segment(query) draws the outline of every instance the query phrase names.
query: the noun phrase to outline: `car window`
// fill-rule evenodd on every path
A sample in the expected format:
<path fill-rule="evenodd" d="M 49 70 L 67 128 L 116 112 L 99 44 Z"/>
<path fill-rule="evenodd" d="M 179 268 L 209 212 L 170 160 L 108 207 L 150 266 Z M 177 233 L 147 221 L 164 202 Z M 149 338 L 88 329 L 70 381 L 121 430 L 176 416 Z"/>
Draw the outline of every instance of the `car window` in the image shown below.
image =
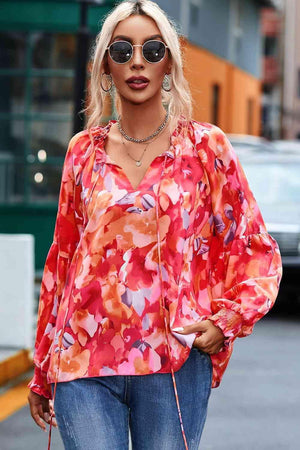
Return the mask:
<path fill-rule="evenodd" d="M 266 204 L 291 203 L 300 203 L 300 164 L 285 164 L 261 163 L 262 164 L 241 162 L 251 189 L 257 200 Z"/>

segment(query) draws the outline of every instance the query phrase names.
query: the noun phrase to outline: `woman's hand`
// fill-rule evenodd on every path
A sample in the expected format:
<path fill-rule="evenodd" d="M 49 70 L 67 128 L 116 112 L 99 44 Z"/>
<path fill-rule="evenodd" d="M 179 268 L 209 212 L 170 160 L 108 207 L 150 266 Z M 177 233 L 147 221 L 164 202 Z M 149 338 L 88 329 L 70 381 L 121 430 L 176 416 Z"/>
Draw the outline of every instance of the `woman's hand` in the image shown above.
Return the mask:
<path fill-rule="evenodd" d="M 46 427 L 44 422 L 50 424 L 50 416 L 52 413 L 52 425 L 57 427 L 57 423 L 55 417 L 55 413 L 53 407 L 53 401 L 38 394 L 30 390 L 28 397 L 28 403 L 29 401 L 31 415 L 34 420 L 38 426 L 47 432 Z"/>
<path fill-rule="evenodd" d="M 199 333 L 199 337 L 194 338 L 193 347 L 196 347 L 205 352 L 211 354 L 217 353 L 222 350 L 224 344 L 225 338 L 220 328 L 214 325 L 212 321 L 208 320 L 197 322 L 191 325 L 186 326 L 182 328 L 173 328 L 173 330 L 181 334 Z"/>

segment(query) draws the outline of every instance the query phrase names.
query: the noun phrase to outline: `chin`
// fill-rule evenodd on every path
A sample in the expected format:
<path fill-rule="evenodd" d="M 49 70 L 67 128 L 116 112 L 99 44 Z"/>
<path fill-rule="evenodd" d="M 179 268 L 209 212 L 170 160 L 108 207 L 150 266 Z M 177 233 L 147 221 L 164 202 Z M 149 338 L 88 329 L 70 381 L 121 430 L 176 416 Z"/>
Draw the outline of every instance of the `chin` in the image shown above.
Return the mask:
<path fill-rule="evenodd" d="M 120 93 L 119 94 L 120 98 L 126 102 L 127 102 L 138 105 L 148 102 L 152 100 L 156 97 L 161 97 L 161 91 L 159 86 L 156 90 L 155 90 L 147 91 L 147 89 L 144 91 L 138 91 L 134 92 L 129 88 L 127 88 L 131 91 L 129 93 L 127 89 L 126 92 Z"/>
<path fill-rule="evenodd" d="M 153 95 L 148 95 L 150 94 L 145 95 L 141 95 L 141 93 L 137 93 L 137 94 L 134 93 L 130 95 L 126 94 L 125 95 L 120 93 L 119 95 L 122 101 L 136 105 L 139 105 L 151 100 L 153 97 Z"/>

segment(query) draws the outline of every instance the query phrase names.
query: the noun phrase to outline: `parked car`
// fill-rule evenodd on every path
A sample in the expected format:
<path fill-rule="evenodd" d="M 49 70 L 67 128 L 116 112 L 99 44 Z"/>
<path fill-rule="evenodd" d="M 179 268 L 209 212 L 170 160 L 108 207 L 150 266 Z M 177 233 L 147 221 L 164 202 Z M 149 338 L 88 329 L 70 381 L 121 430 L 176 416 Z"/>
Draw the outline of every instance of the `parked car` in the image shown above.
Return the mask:
<path fill-rule="evenodd" d="M 291 152 L 298 153 L 300 154 L 300 140 L 275 140 L 271 142 L 277 151 L 287 152 L 287 151 L 291 153 Z"/>
<path fill-rule="evenodd" d="M 296 277 L 300 275 L 300 160 L 300 154 L 293 151 L 276 151 L 271 152 L 262 148 L 249 149 L 245 150 L 244 146 L 238 146 L 233 143 L 233 147 L 243 167 L 251 189 L 261 210 L 269 233 L 275 238 L 279 245 L 282 257 L 284 272 L 286 277 L 292 277 L 294 282 Z M 298 277 L 296 280 L 299 285 Z"/>
<path fill-rule="evenodd" d="M 272 151 L 274 150 L 273 143 L 269 141 L 263 137 L 255 136 L 246 134 L 242 134 L 228 133 L 227 136 L 229 139 L 233 146 L 238 146 L 242 151 L 242 149 L 246 150 L 255 150 L 255 149 L 260 151 L 264 150 L 265 151 Z"/>

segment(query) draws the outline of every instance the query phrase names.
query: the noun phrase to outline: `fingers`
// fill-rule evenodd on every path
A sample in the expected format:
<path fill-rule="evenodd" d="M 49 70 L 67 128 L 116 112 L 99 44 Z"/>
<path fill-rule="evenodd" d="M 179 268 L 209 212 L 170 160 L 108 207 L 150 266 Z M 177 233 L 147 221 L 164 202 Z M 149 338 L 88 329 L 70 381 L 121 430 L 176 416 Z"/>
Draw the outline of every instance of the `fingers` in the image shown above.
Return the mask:
<path fill-rule="evenodd" d="M 47 432 L 45 422 L 49 424 L 50 426 L 51 419 L 51 415 L 47 412 L 43 412 L 43 410 L 42 405 L 38 405 L 37 409 L 31 414 L 34 420 L 39 427 L 43 429 L 43 431 Z M 57 423 L 56 419 L 54 415 L 52 415 L 52 426 L 57 427 Z"/>
<path fill-rule="evenodd" d="M 184 327 L 172 328 L 172 330 L 178 333 L 183 334 L 189 334 L 196 333 L 196 337 L 193 342 L 193 346 L 197 347 L 201 350 L 207 353 L 212 354 L 220 352 L 223 349 L 225 337 L 222 331 L 219 327 L 215 326 L 213 322 L 207 319 Z"/>
<path fill-rule="evenodd" d="M 52 417 L 52 426 L 53 426 L 57 428 L 58 427 L 57 422 L 55 416 L 55 414 L 53 414 Z M 51 420 L 51 415 L 50 417 L 49 424 Z"/>
<path fill-rule="evenodd" d="M 224 347 L 223 343 L 217 343 L 219 344 L 210 345 L 206 345 L 200 348 L 207 353 L 211 354 L 215 354 L 221 352 L 224 348 Z"/>
<path fill-rule="evenodd" d="M 223 346 L 221 347 L 203 347 L 197 346 L 197 348 L 198 348 L 206 353 L 211 354 L 215 354 L 221 352 L 223 348 Z"/>
<path fill-rule="evenodd" d="M 53 401 L 51 398 L 49 401 L 49 407 L 50 413 L 54 415 L 55 417 L 55 414 L 53 405 Z"/>
<path fill-rule="evenodd" d="M 44 419 L 43 411 L 42 409 L 42 405 L 40 404 L 38 405 L 33 405 L 31 409 L 31 413 L 32 417 L 37 425 L 44 431 L 47 432 L 45 424 L 43 419 Z"/>
<path fill-rule="evenodd" d="M 188 325 L 184 327 L 180 327 L 172 328 L 172 330 L 181 334 L 189 334 L 199 332 L 205 332 L 210 324 L 211 323 L 207 320 L 203 320 L 205 321 L 195 322 L 194 324 Z"/>
<path fill-rule="evenodd" d="M 28 402 L 30 403 L 30 409 L 31 415 L 36 424 L 44 431 L 47 432 L 45 422 L 49 424 L 51 423 L 51 414 L 52 416 L 52 426 L 57 427 L 57 424 L 54 411 L 52 405 L 52 410 L 51 412 L 51 407 L 46 400 L 46 402 L 42 400 L 40 403 L 32 401 Z M 50 410 L 49 412 L 49 408 L 50 406 Z"/>
<path fill-rule="evenodd" d="M 45 420 L 50 426 L 51 420 L 51 414 L 50 414 L 47 412 L 45 412 L 44 415 Z M 57 426 L 57 424 L 56 419 L 54 415 L 52 415 L 52 426 L 58 427 Z"/>
<path fill-rule="evenodd" d="M 224 344 L 224 340 L 220 338 L 216 340 L 209 336 L 207 336 L 207 332 L 201 336 L 196 338 L 195 337 L 194 343 L 198 348 L 205 352 L 210 354 L 214 354 L 220 352 L 223 348 Z"/>

